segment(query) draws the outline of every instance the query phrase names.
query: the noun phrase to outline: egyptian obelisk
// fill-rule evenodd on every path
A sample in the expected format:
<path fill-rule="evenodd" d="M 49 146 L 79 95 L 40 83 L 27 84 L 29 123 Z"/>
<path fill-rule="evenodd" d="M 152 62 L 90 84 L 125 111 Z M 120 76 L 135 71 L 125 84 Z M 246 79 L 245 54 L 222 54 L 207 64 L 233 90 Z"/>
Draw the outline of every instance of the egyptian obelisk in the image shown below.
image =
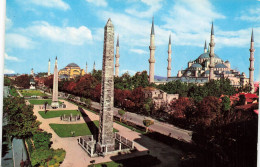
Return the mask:
<path fill-rule="evenodd" d="M 99 132 L 98 137 L 97 150 L 99 150 L 104 153 L 109 152 L 114 150 L 114 143 L 115 145 L 113 130 L 113 119 L 114 97 L 114 27 L 110 18 L 107 22 L 106 26 L 104 28 L 104 36 L 103 55 L 102 76 L 101 98 L 100 104 L 101 104 L 100 116 L 99 123 Z"/>
<path fill-rule="evenodd" d="M 59 107 L 58 98 L 58 76 L 57 61 L 57 57 L 56 57 L 54 70 L 53 83 L 53 91 L 52 100 L 51 107 L 53 108 L 57 108 Z"/>

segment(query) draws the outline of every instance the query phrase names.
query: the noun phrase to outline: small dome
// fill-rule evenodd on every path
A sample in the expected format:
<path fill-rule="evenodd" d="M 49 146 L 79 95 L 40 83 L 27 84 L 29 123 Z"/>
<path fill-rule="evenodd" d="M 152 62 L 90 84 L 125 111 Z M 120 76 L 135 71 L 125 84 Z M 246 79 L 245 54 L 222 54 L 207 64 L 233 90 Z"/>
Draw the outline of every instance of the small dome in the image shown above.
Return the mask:
<path fill-rule="evenodd" d="M 227 66 L 223 64 L 218 64 L 214 67 L 217 68 L 227 68 Z"/>
<path fill-rule="evenodd" d="M 206 52 L 206 53 L 201 54 L 198 59 L 209 58 L 210 58 L 209 53 L 210 52 Z M 218 55 L 217 54 L 213 54 L 215 55 L 215 58 L 219 58 L 220 59 Z"/>
<path fill-rule="evenodd" d="M 200 64 L 196 63 L 192 65 L 191 68 L 202 68 L 202 66 Z"/>
<path fill-rule="evenodd" d="M 228 61 L 228 60 L 224 62 L 226 63 L 231 63 Z"/>
<path fill-rule="evenodd" d="M 210 71 L 208 70 L 203 73 L 205 74 L 210 74 Z"/>
<path fill-rule="evenodd" d="M 67 67 L 80 67 L 78 65 L 74 63 L 71 63 L 66 66 Z"/>

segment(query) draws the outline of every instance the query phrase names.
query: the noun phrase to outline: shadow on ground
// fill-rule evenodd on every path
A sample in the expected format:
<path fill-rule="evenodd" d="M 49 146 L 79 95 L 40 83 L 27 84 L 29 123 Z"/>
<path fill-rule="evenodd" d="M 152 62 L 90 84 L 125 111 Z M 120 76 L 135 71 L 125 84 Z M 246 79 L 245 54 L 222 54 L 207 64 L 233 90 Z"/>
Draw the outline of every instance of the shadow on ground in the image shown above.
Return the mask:
<path fill-rule="evenodd" d="M 91 133 L 93 134 L 93 138 L 97 141 L 98 133 L 98 128 L 94 123 L 85 112 L 81 107 L 78 107 L 78 109 L 80 112 L 85 122 L 89 128 Z"/>

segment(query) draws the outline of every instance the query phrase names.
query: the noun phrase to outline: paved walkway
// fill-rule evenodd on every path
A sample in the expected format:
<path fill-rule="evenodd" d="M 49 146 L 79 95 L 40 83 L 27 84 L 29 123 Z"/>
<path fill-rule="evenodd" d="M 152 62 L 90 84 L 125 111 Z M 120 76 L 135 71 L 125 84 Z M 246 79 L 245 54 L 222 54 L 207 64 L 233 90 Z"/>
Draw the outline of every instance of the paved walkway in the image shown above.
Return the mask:
<path fill-rule="evenodd" d="M 70 167 L 74 166 L 79 167 L 85 167 L 89 164 L 91 160 L 95 160 L 96 163 L 111 161 L 111 157 L 115 157 L 115 155 L 109 156 L 104 157 L 90 158 L 84 150 L 78 145 L 77 140 L 80 137 L 72 137 L 62 138 L 57 135 L 51 128 L 48 124 L 53 123 L 63 124 L 64 122 L 65 121 L 62 121 L 58 118 L 44 119 L 39 115 L 38 111 L 40 111 L 39 106 L 35 105 L 33 110 L 35 115 L 37 116 L 37 121 L 38 119 L 41 123 L 40 128 L 50 133 L 52 133 L 52 142 L 53 140 L 52 148 L 56 149 L 61 148 L 63 148 L 66 152 L 66 156 L 64 161 L 61 165 L 61 167 Z M 114 123 L 114 128 L 115 128 L 120 131 L 118 133 L 131 140 L 137 140 L 141 138 L 140 134 L 122 126 L 118 124 Z M 141 151 L 147 151 L 147 149 L 136 142 L 135 145 L 138 151 L 140 151 L 140 152 L 133 153 L 128 155 L 131 156 L 136 156 L 144 153 Z M 67 105 L 66 111 L 67 110 L 72 110 L 77 109 L 77 106 L 64 100 L 59 100 L 63 102 Z M 84 110 L 89 117 L 92 121 L 100 119 L 99 118 L 99 116 L 89 111 L 85 110 Z M 118 156 L 118 158 L 122 157 L 127 158 L 127 156 Z M 81 122 L 71 122 L 76 124 L 79 123 L 83 123 Z M 69 122 L 65 122 L 67 125 Z M 28 105 L 28 100 L 27 103 Z"/>

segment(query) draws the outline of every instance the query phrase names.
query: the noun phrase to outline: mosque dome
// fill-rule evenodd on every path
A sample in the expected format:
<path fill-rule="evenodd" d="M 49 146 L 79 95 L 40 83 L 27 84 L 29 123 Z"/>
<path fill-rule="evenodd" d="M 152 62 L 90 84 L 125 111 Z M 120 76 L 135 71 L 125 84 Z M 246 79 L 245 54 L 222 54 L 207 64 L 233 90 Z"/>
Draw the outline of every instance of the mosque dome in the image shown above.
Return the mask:
<path fill-rule="evenodd" d="M 215 68 L 229 68 L 227 66 L 221 63 L 216 65 L 215 64 Z"/>
<path fill-rule="evenodd" d="M 198 59 L 210 58 L 209 53 L 210 52 L 206 52 L 206 53 L 201 54 Z M 217 54 L 213 54 L 215 55 L 215 58 L 219 58 L 220 59 L 218 55 Z"/>
<path fill-rule="evenodd" d="M 200 64 L 196 63 L 192 65 L 191 68 L 202 68 L 202 66 Z"/>
<path fill-rule="evenodd" d="M 78 65 L 74 63 L 71 63 L 66 66 L 67 67 L 80 67 Z"/>

